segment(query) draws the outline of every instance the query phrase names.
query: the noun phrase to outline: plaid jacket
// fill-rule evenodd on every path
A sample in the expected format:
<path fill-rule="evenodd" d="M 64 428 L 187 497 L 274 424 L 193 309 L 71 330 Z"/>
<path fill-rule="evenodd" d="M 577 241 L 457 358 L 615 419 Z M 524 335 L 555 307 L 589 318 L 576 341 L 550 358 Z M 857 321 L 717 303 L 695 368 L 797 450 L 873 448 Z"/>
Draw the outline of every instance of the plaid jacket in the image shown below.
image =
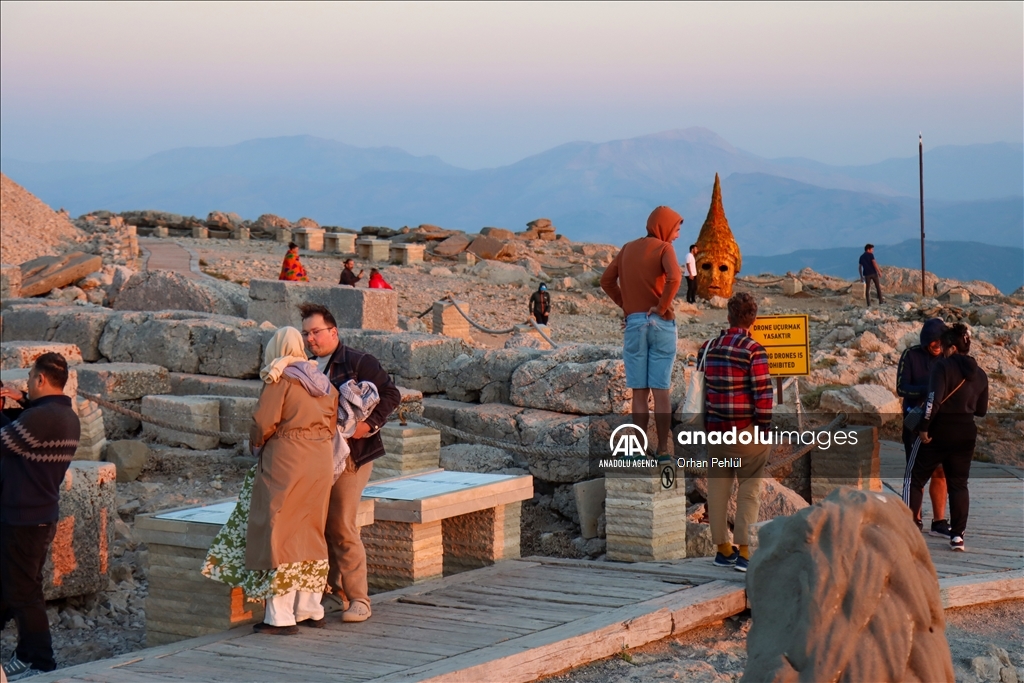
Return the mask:
<path fill-rule="evenodd" d="M 331 383 L 337 388 L 351 379 L 357 382 L 370 381 L 376 386 L 381 400 L 365 422 L 372 428 L 370 435 L 361 439 L 351 439 L 349 443 L 352 458 L 357 467 L 385 455 L 385 451 L 379 431 L 393 411 L 397 408 L 401 401 L 401 395 L 397 387 L 375 357 L 368 353 L 349 348 L 340 343 L 328 362 L 325 372 Z"/>
<path fill-rule="evenodd" d="M 705 365 L 706 399 L 705 428 L 710 431 L 729 431 L 733 427 L 742 430 L 754 423 L 767 430 L 772 416 L 773 394 L 767 354 L 764 348 L 749 336 L 747 329 L 731 327 L 714 340 L 707 341 L 701 348 L 701 355 L 708 344 L 712 345 L 708 351 Z"/>

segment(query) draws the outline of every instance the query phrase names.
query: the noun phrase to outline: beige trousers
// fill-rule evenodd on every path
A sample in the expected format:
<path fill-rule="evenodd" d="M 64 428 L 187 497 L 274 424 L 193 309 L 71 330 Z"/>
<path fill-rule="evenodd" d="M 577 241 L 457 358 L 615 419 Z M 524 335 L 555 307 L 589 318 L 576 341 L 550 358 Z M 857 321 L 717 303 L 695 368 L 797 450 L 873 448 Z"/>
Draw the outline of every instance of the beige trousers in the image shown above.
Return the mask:
<path fill-rule="evenodd" d="M 771 449 L 770 445 L 750 443 L 746 445 L 738 444 L 732 445 L 708 445 L 709 468 L 707 481 L 708 499 L 708 510 L 713 544 L 718 545 L 729 543 L 728 506 L 732 494 L 734 478 L 739 480 L 733 538 L 737 545 L 749 545 L 749 527 L 757 521 L 760 503 L 761 481 Z M 739 458 L 742 462 L 740 467 L 711 467 L 711 459 Z M 742 431 L 752 433 L 753 425 Z"/>
<path fill-rule="evenodd" d="M 366 556 L 356 519 L 359 505 L 363 491 L 369 480 L 372 470 L 372 462 L 355 469 L 346 468 L 331 489 L 325 534 L 328 548 L 329 564 L 328 584 L 334 594 L 338 596 L 346 606 L 352 601 L 359 601 L 370 606 L 368 590 Z"/>

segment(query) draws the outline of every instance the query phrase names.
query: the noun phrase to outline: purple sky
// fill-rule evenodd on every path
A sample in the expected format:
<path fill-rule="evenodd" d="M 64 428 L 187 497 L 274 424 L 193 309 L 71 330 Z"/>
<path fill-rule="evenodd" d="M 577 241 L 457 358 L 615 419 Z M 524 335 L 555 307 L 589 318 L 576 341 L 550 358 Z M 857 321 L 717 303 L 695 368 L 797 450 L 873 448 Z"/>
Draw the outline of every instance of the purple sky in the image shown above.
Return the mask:
<path fill-rule="evenodd" d="M 737 146 L 765 157 L 804 156 L 831 163 L 854 164 L 914 154 L 917 132 L 923 129 L 927 146 L 1021 140 L 1024 117 L 1024 4 L 887 4 L 417 4 L 3 3 L 0 7 L 0 135 L 4 156 L 34 161 L 134 159 L 172 147 L 230 144 L 256 137 L 311 134 L 361 146 L 391 145 L 471 168 L 503 165 L 570 140 L 603 141 L 698 125 L 713 129 Z"/>

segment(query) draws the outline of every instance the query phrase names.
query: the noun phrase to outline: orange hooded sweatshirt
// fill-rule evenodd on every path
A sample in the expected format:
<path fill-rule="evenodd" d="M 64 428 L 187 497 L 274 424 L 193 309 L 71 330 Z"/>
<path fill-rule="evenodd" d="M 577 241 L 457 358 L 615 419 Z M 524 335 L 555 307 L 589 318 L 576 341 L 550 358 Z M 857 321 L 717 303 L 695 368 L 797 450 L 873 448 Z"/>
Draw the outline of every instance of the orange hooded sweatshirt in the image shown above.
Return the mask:
<path fill-rule="evenodd" d="M 669 207 L 659 206 L 650 214 L 647 224 L 647 236 L 625 244 L 602 275 L 600 282 L 602 288 L 627 316 L 634 313 L 646 313 L 655 306 L 659 314 L 670 319 L 674 319 L 673 300 L 681 284 L 682 276 L 678 259 L 670 241 L 677 226 L 681 225 L 683 218 Z"/>

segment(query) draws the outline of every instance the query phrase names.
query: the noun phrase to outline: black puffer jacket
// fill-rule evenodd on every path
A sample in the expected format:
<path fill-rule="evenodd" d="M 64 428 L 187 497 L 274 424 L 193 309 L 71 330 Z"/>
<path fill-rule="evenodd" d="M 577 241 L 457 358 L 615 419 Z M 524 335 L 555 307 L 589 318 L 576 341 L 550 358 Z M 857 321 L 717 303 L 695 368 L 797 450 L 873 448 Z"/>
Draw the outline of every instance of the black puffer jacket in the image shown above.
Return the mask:
<path fill-rule="evenodd" d="M 987 413 L 988 401 L 988 376 L 971 356 L 955 354 L 936 363 L 932 370 L 925 405 L 925 412 L 919 430 L 925 432 L 929 431 L 929 426 L 938 414 L 945 415 L 964 415 L 983 416 Z M 964 384 L 957 389 L 962 380 Z"/>

